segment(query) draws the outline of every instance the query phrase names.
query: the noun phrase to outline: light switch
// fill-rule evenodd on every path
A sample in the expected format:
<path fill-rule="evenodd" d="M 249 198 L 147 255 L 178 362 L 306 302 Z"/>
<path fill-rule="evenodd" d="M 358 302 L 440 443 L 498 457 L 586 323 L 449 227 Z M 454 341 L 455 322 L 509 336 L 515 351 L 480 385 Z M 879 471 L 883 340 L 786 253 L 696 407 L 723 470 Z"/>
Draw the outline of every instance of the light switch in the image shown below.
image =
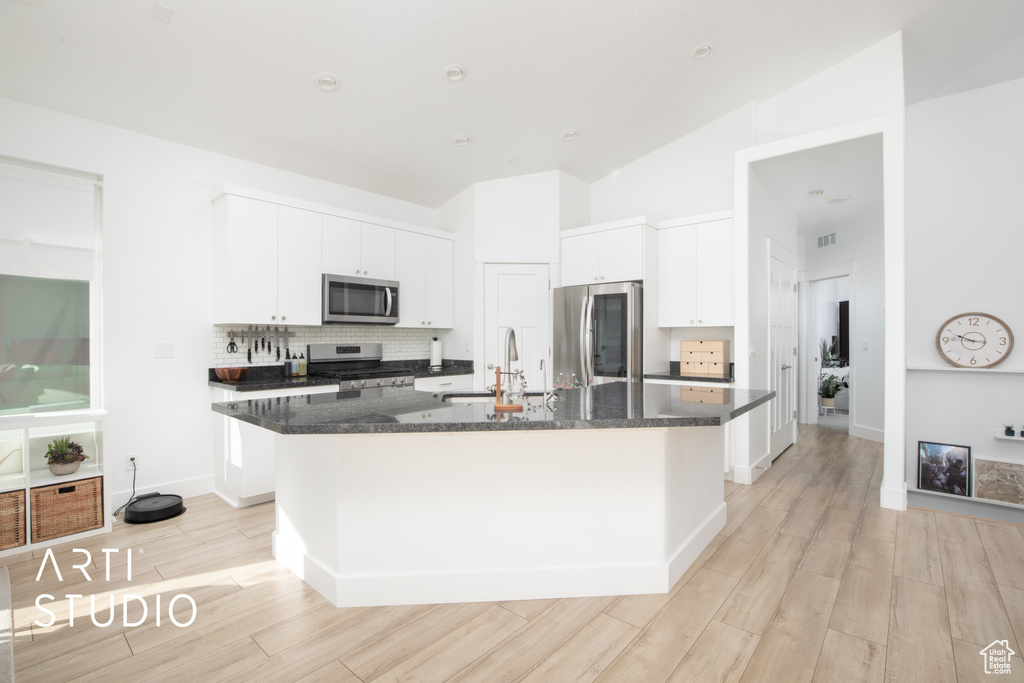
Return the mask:
<path fill-rule="evenodd" d="M 155 342 L 154 357 L 157 358 L 169 358 L 173 357 L 173 344 L 170 342 Z"/>
<path fill-rule="evenodd" d="M 755 342 L 751 341 L 749 344 L 749 355 L 753 357 L 756 353 L 756 347 Z"/>
<path fill-rule="evenodd" d="M 862 345 L 862 350 L 867 351 L 869 347 L 869 345 L 868 340 L 863 340 Z"/>

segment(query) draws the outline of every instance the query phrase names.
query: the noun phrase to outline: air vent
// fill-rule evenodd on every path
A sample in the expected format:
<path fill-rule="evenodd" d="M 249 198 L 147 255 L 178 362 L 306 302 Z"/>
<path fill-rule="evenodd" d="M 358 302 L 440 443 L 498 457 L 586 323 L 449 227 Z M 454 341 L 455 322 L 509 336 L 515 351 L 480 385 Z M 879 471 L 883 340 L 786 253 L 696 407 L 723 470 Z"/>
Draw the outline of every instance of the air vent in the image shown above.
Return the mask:
<path fill-rule="evenodd" d="M 830 234 L 817 237 L 817 247 L 820 248 L 836 244 L 836 233 L 830 233 Z"/>

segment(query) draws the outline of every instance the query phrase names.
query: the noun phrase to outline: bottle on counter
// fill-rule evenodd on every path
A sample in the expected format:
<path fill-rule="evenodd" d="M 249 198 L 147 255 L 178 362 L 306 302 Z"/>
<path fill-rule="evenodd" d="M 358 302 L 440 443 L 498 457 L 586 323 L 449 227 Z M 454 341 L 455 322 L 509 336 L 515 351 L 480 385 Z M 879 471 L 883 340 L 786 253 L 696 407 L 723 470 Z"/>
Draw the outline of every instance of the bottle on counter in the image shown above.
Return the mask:
<path fill-rule="evenodd" d="M 298 376 L 303 377 L 307 376 L 307 362 L 304 356 L 304 353 L 300 353 L 298 364 Z"/>

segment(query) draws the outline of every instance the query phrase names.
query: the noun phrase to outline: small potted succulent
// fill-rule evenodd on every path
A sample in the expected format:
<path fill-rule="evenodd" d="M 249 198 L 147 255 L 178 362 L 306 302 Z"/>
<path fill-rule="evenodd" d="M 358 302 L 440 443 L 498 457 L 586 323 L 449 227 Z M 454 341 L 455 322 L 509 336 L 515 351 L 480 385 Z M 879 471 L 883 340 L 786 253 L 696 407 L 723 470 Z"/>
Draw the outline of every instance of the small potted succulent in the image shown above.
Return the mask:
<path fill-rule="evenodd" d="M 64 475 L 71 474 L 77 471 L 84 460 L 90 456 L 85 455 L 82 446 L 71 440 L 69 436 L 55 438 L 48 446 L 46 456 L 50 471 L 55 475 Z"/>
<path fill-rule="evenodd" d="M 1004 432 L 1005 436 L 1011 437 L 1015 436 L 1015 432 L 1013 426 L 1014 425 L 1004 425 Z M 1022 436 L 1024 436 L 1024 429 L 1022 429 Z"/>

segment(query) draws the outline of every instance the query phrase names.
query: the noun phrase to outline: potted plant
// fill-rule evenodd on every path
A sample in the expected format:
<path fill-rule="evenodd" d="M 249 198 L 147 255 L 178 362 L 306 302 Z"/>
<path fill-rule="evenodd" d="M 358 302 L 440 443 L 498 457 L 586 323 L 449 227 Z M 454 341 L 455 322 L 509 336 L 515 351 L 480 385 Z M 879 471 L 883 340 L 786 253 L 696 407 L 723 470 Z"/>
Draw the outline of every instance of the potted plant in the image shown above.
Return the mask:
<path fill-rule="evenodd" d="M 48 446 L 46 456 L 50 471 L 55 475 L 64 475 L 71 474 L 77 471 L 84 460 L 90 456 L 85 455 L 82 446 L 71 440 L 69 436 L 55 438 Z"/>
<path fill-rule="evenodd" d="M 820 355 L 821 359 L 821 367 L 834 367 L 837 363 L 837 359 L 830 344 L 824 339 L 824 338 L 820 339 L 821 345 Z"/>
<path fill-rule="evenodd" d="M 1015 432 L 1012 425 L 1004 425 L 1004 435 L 1011 437 L 1015 436 Z M 1022 429 L 1022 435 L 1024 435 L 1024 429 Z"/>
<path fill-rule="evenodd" d="M 844 388 L 845 384 L 839 377 L 834 374 L 822 372 L 819 376 L 819 385 L 818 392 L 821 397 L 821 405 L 824 406 L 834 407 L 835 403 L 835 396 Z"/>

